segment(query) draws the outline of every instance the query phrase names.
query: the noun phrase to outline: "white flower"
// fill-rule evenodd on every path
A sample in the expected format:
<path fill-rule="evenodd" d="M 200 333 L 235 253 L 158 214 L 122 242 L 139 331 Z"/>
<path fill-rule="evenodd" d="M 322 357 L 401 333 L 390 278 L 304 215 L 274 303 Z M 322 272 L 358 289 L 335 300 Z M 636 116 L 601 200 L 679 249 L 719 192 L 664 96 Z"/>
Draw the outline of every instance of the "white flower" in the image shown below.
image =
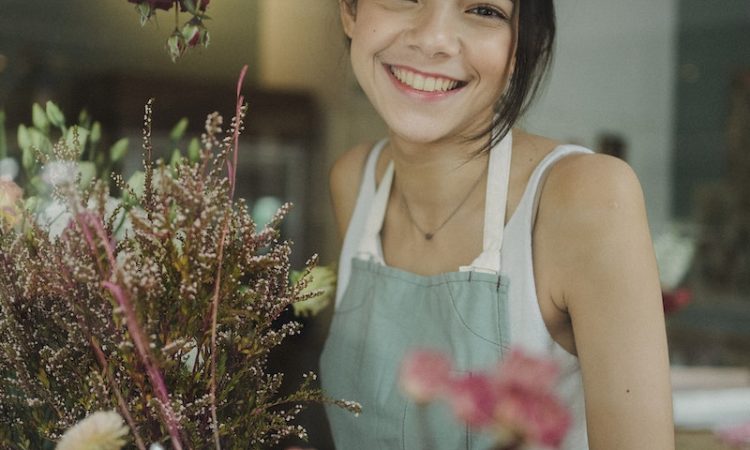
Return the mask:
<path fill-rule="evenodd" d="M 689 270 L 692 263 L 696 248 L 696 243 L 692 233 L 687 229 L 676 224 L 672 224 L 667 230 L 657 234 L 654 240 L 654 246 L 659 272 L 662 289 L 666 291 L 671 291 L 678 287 L 685 277 Z"/>
<path fill-rule="evenodd" d="M 41 176 L 43 181 L 53 186 L 58 186 L 64 184 L 75 182 L 78 174 L 78 169 L 76 161 L 67 161 L 59 160 L 50 162 L 43 167 Z"/>
<path fill-rule="evenodd" d="M 123 421 L 119 414 L 114 411 L 100 411 L 92 414 L 79 422 L 65 433 L 56 446 L 56 450 L 119 450 L 125 445 L 127 435 L 129 431 L 128 427 L 124 425 Z"/>
<path fill-rule="evenodd" d="M 0 180 L 13 181 L 18 174 L 19 170 L 19 165 L 14 159 L 10 158 L 0 159 Z"/>

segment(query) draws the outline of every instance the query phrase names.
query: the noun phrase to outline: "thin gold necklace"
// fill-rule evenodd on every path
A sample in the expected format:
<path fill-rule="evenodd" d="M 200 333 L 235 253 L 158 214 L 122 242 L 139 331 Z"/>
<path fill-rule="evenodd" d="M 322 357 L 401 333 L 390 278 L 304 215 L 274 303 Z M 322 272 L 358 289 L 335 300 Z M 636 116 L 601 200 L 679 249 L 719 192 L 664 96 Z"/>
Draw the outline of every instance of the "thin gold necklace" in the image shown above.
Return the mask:
<path fill-rule="evenodd" d="M 408 218 L 412 224 L 423 236 L 426 241 L 431 241 L 437 232 L 441 230 L 457 213 L 469 198 L 484 177 L 484 170 L 480 175 L 469 190 L 463 199 L 443 221 L 440 225 L 431 231 L 424 230 L 417 222 L 414 218 L 404 195 L 402 191 L 399 191 L 400 196 L 406 210 Z"/>

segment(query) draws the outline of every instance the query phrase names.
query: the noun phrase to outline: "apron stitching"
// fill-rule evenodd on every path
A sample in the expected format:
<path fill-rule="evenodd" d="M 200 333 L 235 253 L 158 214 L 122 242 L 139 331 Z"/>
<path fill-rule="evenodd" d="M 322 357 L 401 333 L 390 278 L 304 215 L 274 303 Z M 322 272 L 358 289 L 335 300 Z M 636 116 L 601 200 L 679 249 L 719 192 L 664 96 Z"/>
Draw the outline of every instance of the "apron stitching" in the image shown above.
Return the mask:
<path fill-rule="evenodd" d="M 407 412 L 409 403 L 407 400 L 404 405 L 402 421 L 402 433 L 401 446 L 402 450 L 406 450 L 406 422 Z"/>
<path fill-rule="evenodd" d="M 496 346 L 500 346 L 502 343 L 495 342 L 482 336 L 474 331 L 467 325 L 457 307 L 456 306 L 455 298 L 451 290 L 452 289 L 447 289 L 449 295 L 451 299 L 451 304 L 456 314 L 460 321 L 463 325 L 468 331 L 476 336 L 481 339 Z"/>

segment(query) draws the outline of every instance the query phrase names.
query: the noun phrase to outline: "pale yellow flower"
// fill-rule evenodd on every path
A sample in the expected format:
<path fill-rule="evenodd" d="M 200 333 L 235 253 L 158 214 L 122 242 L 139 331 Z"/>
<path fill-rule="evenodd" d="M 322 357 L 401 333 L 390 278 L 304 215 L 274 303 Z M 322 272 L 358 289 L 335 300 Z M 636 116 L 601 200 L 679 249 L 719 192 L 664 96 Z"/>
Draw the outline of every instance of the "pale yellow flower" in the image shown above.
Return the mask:
<path fill-rule="evenodd" d="M 304 294 L 316 291 L 320 291 L 319 295 L 304 301 L 297 302 L 292 305 L 296 316 L 315 316 L 329 304 L 335 295 L 337 280 L 337 275 L 333 268 L 328 266 L 318 266 L 313 268 L 308 276 L 310 278 L 309 283 L 302 292 Z"/>
<path fill-rule="evenodd" d="M 99 411 L 90 415 L 65 432 L 63 436 L 56 446 L 56 450 L 120 450 L 126 443 L 129 430 L 118 413 L 114 411 Z"/>
<path fill-rule="evenodd" d="M 0 227 L 13 227 L 20 218 L 21 212 L 18 207 L 18 203 L 22 198 L 23 192 L 21 188 L 12 181 L 6 180 L 0 178 Z"/>

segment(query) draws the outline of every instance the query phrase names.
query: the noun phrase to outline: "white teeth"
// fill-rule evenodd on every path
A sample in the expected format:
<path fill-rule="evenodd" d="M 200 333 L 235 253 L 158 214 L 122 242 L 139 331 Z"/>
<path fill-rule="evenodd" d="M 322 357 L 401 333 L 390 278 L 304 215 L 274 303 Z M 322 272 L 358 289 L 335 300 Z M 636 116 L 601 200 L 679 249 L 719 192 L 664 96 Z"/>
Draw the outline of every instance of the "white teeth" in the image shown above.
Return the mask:
<path fill-rule="evenodd" d="M 426 76 L 409 71 L 396 67 L 391 67 L 391 71 L 398 80 L 414 89 L 427 92 L 444 92 L 453 89 L 458 85 L 458 81 L 448 79 L 440 77 L 436 77 Z"/>

